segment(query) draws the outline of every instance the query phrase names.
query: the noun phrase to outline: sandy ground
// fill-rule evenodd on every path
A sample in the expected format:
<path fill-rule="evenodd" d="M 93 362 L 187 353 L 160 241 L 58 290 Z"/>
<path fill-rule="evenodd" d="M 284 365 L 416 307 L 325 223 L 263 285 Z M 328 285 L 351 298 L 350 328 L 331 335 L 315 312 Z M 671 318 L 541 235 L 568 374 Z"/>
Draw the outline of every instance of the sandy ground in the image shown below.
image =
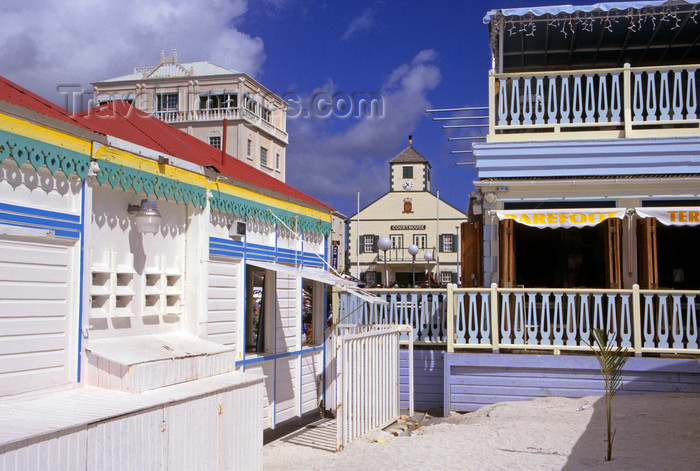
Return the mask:
<path fill-rule="evenodd" d="M 407 469 L 440 470 L 700 470 L 700 394 L 666 394 L 647 395 L 616 395 L 613 404 L 613 424 L 617 429 L 611 462 L 605 462 L 605 401 L 604 397 L 568 398 L 542 398 L 529 401 L 497 403 L 466 414 L 454 414 L 447 418 L 426 418 L 411 436 L 389 438 L 386 443 L 373 443 L 376 434 L 352 442 L 342 452 L 334 453 L 335 437 L 331 427 L 316 427 L 291 434 L 265 446 L 263 456 L 265 470 L 386 470 Z"/>

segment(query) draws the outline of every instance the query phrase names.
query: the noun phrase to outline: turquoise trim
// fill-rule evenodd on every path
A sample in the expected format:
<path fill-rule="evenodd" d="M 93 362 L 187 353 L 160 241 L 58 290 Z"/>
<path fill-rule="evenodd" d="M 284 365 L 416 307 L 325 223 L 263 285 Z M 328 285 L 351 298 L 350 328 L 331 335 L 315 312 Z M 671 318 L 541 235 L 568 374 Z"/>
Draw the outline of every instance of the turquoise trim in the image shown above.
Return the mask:
<path fill-rule="evenodd" d="M 68 177 L 74 174 L 82 180 L 87 176 L 91 158 L 89 154 L 84 154 L 64 148 L 8 132 L 0 129 L 0 164 L 8 158 L 12 158 L 20 168 L 28 160 L 37 171 L 42 167 L 46 167 L 52 175 L 59 169 Z"/>
<path fill-rule="evenodd" d="M 303 232 L 311 232 L 329 236 L 331 229 L 331 223 L 322 221 L 318 219 L 277 208 L 271 207 L 267 205 L 217 191 L 212 189 L 211 209 L 228 214 L 234 214 L 273 224 L 278 221 L 269 210 L 273 211 L 275 215 L 291 228 L 293 229 L 297 228 Z"/>
<path fill-rule="evenodd" d="M 158 198 L 163 198 L 167 201 L 173 200 L 178 203 L 191 204 L 197 207 L 205 207 L 207 203 L 206 189 L 165 177 L 156 175 L 121 165 L 97 159 L 100 169 L 96 175 L 97 182 L 101 185 L 109 184 L 113 188 L 120 188 L 124 191 L 131 189 L 136 193 L 143 193 L 147 196 L 154 196 Z"/>

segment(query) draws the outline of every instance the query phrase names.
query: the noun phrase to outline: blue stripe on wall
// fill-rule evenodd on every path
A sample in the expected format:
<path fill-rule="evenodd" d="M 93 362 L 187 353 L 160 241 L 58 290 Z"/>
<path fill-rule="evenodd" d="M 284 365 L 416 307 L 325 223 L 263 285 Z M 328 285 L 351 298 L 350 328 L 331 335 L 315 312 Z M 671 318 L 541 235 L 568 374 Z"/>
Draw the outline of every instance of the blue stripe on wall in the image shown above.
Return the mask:
<path fill-rule="evenodd" d="M 250 259 L 293 264 L 296 263 L 302 263 L 306 266 L 317 267 L 323 268 L 323 262 L 317 255 L 312 252 L 303 253 L 295 250 L 249 243 L 245 244 L 241 241 L 212 237 L 210 239 L 210 255 L 216 255 L 237 257 L 241 257 L 245 256 Z"/>
<path fill-rule="evenodd" d="M 18 227 L 26 227 L 46 229 L 55 231 L 55 236 L 71 238 L 79 238 L 82 230 L 79 215 L 75 215 L 3 203 L 0 203 L 0 223 L 6 224 Z"/>

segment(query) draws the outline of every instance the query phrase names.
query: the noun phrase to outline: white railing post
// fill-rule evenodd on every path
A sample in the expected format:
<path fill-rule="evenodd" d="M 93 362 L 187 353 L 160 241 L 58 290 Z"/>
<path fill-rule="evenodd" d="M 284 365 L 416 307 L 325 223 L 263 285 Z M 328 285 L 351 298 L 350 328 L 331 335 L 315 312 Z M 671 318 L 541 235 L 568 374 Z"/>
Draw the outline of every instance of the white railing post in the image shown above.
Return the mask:
<path fill-rule="evenodd" d="M 488 136 L 491 136 L 495 135 L 496 98 L 495 91 L 495 74 L 493 69 L 489 71 L 488 85 L 489 107 L 489 131 Z M 506 98 L 502 96 L 498 98 L 503 102 Z"/>
<path fill-rule="evenodd" d="M 628 138 L 632 136 L 632 80 L 631 67 L 629 63 L 625 63 L 623 69 L 623 101 L 622 99 L 623 109 L 624 137 Z"/>
<path fill-rule="evenodd" d="M 497 284 L 492 282 L 490 292 L 491 304 L 491 308 L 490 312 L 491 318 L 491 338 L 492 348 L 494 353 L 498 353 L 499 347 L 499 331 L 498 308 L 499 303 L 498 294 Z"/>
<path fill-rule="evenodd" d="M 455 321 L 455 313 L 454 290 L 456 286 L 453 284 L 447 284 L 447 301 L 446 305 L 447 327 L 447 352 L 454 353 L 455 329 L 454 325 Z"/>
<path fill-rule="evenodd" d="M 634 284 L 632 288 L 632 318 L 633 340 L 633 349 L 636 356 L 642 356 L 642 334 L 641 311 L 641 306 L 640 289 L 638 284 Z"/>

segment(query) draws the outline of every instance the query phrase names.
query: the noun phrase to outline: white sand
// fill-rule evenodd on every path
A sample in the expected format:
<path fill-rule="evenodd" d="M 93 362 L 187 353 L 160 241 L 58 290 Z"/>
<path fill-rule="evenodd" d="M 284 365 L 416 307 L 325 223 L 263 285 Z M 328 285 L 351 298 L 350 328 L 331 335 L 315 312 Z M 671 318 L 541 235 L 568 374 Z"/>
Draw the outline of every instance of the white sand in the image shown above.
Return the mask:
<path fill-rule="evenodd" d="M 467 414 L 453 414 L 450 418 L 426 420 L 410 437 L 393 437 L 384 444 L 357 439 L 338 454 L 327 450 L 335 444 L 334 431 L 315 428 L 288 436 L 266 445 L 263 452 L 265 470 L 384 470 L 410 469 L 431 470 L 680 470 L 700 470 L 700 394 L 667 393 L 651 395 L 616 395 L 613 404 L 613 423 L 617 428 L 613 449 L 613 460 L 605 463 L 605 401 L 604 397 L 568 398 L 543 398 L 530 401 L 498 403 Z"/>

